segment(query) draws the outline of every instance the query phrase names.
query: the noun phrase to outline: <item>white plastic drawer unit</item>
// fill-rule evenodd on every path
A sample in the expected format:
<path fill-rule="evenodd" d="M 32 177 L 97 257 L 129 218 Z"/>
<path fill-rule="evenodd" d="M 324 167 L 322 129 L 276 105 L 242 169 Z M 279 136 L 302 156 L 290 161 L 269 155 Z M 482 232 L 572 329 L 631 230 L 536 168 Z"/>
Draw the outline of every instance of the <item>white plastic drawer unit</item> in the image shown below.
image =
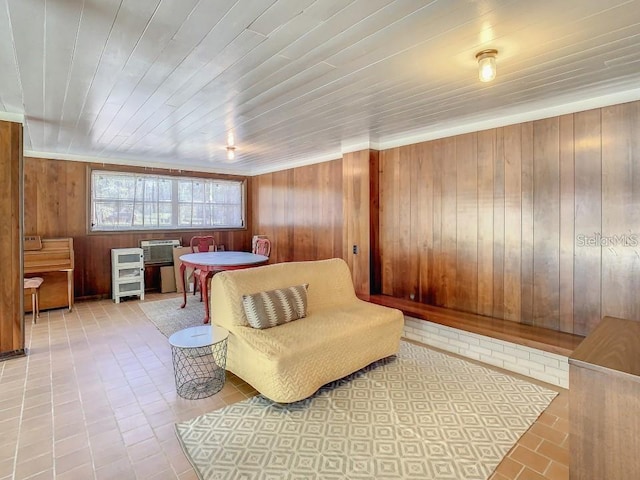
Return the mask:
<path fill-rule="evenodd" d="M 118 304 L 121 297 L 138 296 L 144 300 L 144 261 L 142 248 L 128 248 L 124 249 L 111 249 L 112 269 L 112 299 Z"/>

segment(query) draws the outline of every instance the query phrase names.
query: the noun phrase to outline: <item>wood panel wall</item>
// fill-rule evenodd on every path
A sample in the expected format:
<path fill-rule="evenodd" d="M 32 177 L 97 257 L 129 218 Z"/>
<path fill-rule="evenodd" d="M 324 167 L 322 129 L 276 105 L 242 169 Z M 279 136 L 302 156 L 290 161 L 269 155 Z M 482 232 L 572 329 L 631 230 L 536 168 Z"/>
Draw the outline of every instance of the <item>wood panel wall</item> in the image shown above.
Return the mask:
<path fill-rule="evenodd" d="M 89 163 L 32 158 L 26 158 L 24 172 L 25 198 L 24 235 L 39 235 L 43 237 L 72 237 L 74 241 L 75 262 L 74 283 L 76 298 L 110 297 L 111 288 L 110 249 L 115 248 L 137 247 L 142 239 L 171 239 L 180 238 L 186 246 L 193 235 L 213 234 L 218 244 L 225 245 L 226 250 L 251 250 L 250 222 L 251 218 L 250 204 L 247 213 L 248 229 L 225 231 L 178 231 L 164 232 L 88 234 L 88 171 Z M 160 267 L 148 267 L 145 271 L 146 289 L 157 290 L 160 286 Z M 177 174 L 169 170 L 110 166 L 105 168 L 163 174 Z M 200 172 L 182 172 L 182 174 L 209 177 L 241 179 L 245 177 L 214 176 Z M 250 199 L 250 190 L 246 196 Z"/>
<path fill-rule="evenodd" d="M 343 257 L 343 224 L 342 201 L 343 195 L 342 160 L 336 160 L 262 175 L 251 178 L 253 221 L 253 234 L 267 235 L 272 242 L 271 263 L 298 261 Z"/>
<path fill-rule="evenodd" d="M 22 246 L 22 201 L 23 189 L 22 176 L 23 172 L 22 143 L 22 124 L 0 121 L 0 190 L 1 194 L 0 203 L 0 260 L 2 274 L 0 276 L 0 358 L 24 353 L 24 320 L 22 299 L 23 289 Z"/>
<path fill-rule="evenodd" d="M 365 295 L 379 291 L 379 261 L 379 250 L 377 245 L 378 235 L 378 190 L 379 152 L 372 150 L 363 150 L 344 154 L 342 162 L 343 194 L 343 252 L 342 256 L 350 267 L 356 293 Z"/>
<path fill-rule="evenodd" d="M 640 101 L 386 150 L 380 153 L 380 244 L 382 293 L 449 308 L 585 335 L 606 315 L 640 320 L 640 142 Z"/>

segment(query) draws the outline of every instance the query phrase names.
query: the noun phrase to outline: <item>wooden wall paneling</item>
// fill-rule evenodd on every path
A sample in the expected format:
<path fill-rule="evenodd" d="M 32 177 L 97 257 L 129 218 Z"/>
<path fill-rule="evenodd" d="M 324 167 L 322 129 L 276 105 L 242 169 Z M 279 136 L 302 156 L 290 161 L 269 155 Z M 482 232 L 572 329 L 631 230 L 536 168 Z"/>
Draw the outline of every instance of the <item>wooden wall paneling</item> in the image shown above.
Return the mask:
<path fill-rule="evenodd" d="M 602 112 L 602 156 L 603 160 L 602 191 L 603 212 L 602 223 L 602 315 L 640 320 L 640 240 L 640 101 L 604 108 Z"/>
<path fill-rule="evenodd" d="M 402 268 L 401 257 L 402 253 L 400 249 L 400 212 L 402 207 L 400 191 L 401 179 L 400 148 L 393 148 L 391 157 L 393 177 L 392 178 L 392 195 L 390 199 L 391 207 L 391 218 L 392 232 L 390 245 L 391 249 L 392 269 L 393 273 L 392 294 L 396 296 L 403 297 L 405 293 L 403 289 L 405 284 L 404 279 L 405 272 L 400 269 Z"/>
<path fill-rule="evenodd" d="M 281 255 L 289 251 L 290 247 L 289 238 L 282 239 L 277 236 L 279 230 L 278 225 L 285 221 L 284 217 L 287 212 L 285 208 L 285 204 L 278 183 L 284 175 L 279 175 L 275 173 L 270 173 L 259 176 L 259 184 L 254 181 L 254 188 L 260 191 L 259 201 L 253 205 L 257 212 L 257 218 L 254 224 L 252 235 L 266 235 L 272 243 L 270 259 L 270 263 L 278 262 Z M 287 184 L 281 187 L 286 188 Z"/>
<path fill-rule="evenodd" d="M 273 195 L 273 182 L 274 174 L 269 173 L 252 178 L 251 182 L 253 185 L 253 228 L 252 235 L 266 235 L 268 238 L 273 239 L 271 212 L 276 210 Z M 279 256 L 280 249 L 284 250 L 286 247 L 279 242 L 273 242 L 270 261 L 272 261 Z"/>
<path fill-rule="evenodd" d="M 79 162 L 58 162 L 63 164 L 65 168 L 65 193 L 66 204 L 65 209 L 66 222 L 64 235 L 72 237 L 83 236 L 86 232 L 88 223 L 88 201 L 89 189 L 87 183 L 87 175 L 86 166 Z"/>
<path fill-rule="evenodd" d="M 522 217 L 521 236 L 520 281 L 520 318 L 515 317 L 515 320 L 531 326 L 534 322 L 533 313 L 534 307 L 533 302 L 534 280 L 534 248 L 535 244 L 534 231 L 535 216 L 534 189 L 534 141 L 533 122 L 522 123 L 521 132 L 522 132 L 521 171 L 522 207 L 521 213 Z"/>
<path fill-rule="evenodd" d="M 455 156 L 457 169 L 456 178 L 456 210 L 455 214 L 456 224 L 456 275 L 455 308 L 462 311 L 471 312 L 477 312 L 478 308 L 478 184 L 477 133 L 456 136 Z"/>
<path fill-rule="evenodd" d="M 497 128 L 495 132 L 495 147 L 493 189 L 493 312 L 489 315 L 498 318 L 505 318 L 505 300 L 504 296 L 505 284 L 504 278 L 505 240 L 505 164 L 504 141 L 504 128 Z"/>
<path fill-rule="evenodd" d="M 478 263 L 477 274 L 478 278 L 477 287 L 477 314 L 493 317 L 494 291 L 494 161 L 496 145 L 496 129 L 479 132 L 477 138 L 477 165 L 478 195 Z"/>
<path fill-rule="evenodd" d="M 558 330 L 560 303 L 559 295 L 560 261 L 560 157 L 559 117 L 533 122 L 534 155 L 533 160 L 533 198 L 534 202 L 533 235 L 533 323 L 537 326 Z"/>
<path fill-rule="evenodd" d="M 41 168 L 37 182 L 38 186 L 37 197 L 38 206 L 37 215 L 37 226 L 38 234 L 43 237 L 54 238 L 69 236 L 66 232 L 67 218 L 67 184 L 66 165 L 70 162 L 63 162 L 55 160 L 47 160 L 43 159 L 40 163 Z"/>
<path fill-rule="evenodd" d="M 23 354 L 25 346 L 24 334 L 23 293 L 23 263 L 22 259 L 23 213 L 23 174 L 22 141 L 22 124 L 0 121 L 0 189 L 2 196 L 0 203 L 0 259 L 2 266 L 2 275 L 0 275 L 0 359 Z"/>
<path fill-rule="evenodd" d="M 521 178 L 522 199 L 521 210 L 522 219 L 521 228 L 521 289 L 520 300 L 521 308 L 519 321 L 526 324 L 534 324 L 534 248 L 535 244 L 534 231 L 535 206 L 534 201 L 534 140 L 533 123 L 528 122 L 521 125 Z"/>
<path fill-rule="evenodd" d="M 429 303 L 439 306 L 444 305 L 445 300 L 443 290 L 443 279 L 445 264 L 442 240 L 442 205 L 443 189 L 442 185 L 443 175 L 444 153 L 444 144 L 442 140 L 436 140 L 432 142 L 431 158 L 432 186 L 432 247 L 429 262 L 430 269 L 428 273 L 428 293 Z"/>
<path fill-rule="evenodd" d="M 279 185 L 286 190 L 286 194 L 277 197 L 279 207 L 278 208 L 284 211 L 283 219 L 286 223 L 287 230 L 286 234 L 287 246 L 287 250 L 282 254 L 283 261 L 294 261 L 295 239 L 295 232 L 294 228 L 295 224 L 295 209 L 290 207 L 296 202 L 296 191 L 292 187 L 294 184 L 294 169 L 284 172 L 276 174 L 278 179 Z"/>
<path fill-rule="evenodd" d="M 247 234 L 249 245 L 253 234 L 265 234 L 273 240 L 271 262 L 301 261 L 335 257 L 342 257 L 342 159 L 253 177 L 251 183 L 253 191 L 252 196 L 254 204 L 252 231 Z"/>
<path fill-rule="evenodd" d="M 418 300 L 427 303 L 585 335 L 603 314 L 640 318 L 640 302 L 635 299 L 640 280 L 640 233 L 640 206 L 638 181 L 640 101 L 624 105 L 589 111 L 382 151 L 380 175 L 380 250 L 383 278 L 383 293 L 404 298 L 415 291 L 414 269 L 417 264 Z M 577 243 L 579 234 L 601 234 L 621 238 L 626 234 L 634 246 L 608 245 L 602 252 L 602 271 L 599 260 Z M 424 228 L 430 228 L 428 255 L 423 259 Z M 426 174 L 423 154 L 432 158 Z M 476 211 L 475 217 L 467 208 L 468 197 Z M 477 299 L 466 296 L 477 287 Z M 477 136 L 475 151 L 469 138 Z"/>
<path fill-rule="evenodd" d="M 560 225 L 559 278 L 559 331 L 573 333 L 574 311 L 574 258 L 575 228 L 574 206 L 575 202 L 574 137 L 573 115 L 564 115 L 559 118 L 559 145 L 560 151 L 559 155 L 560 167 L 560 203 L 559 207 Z"/>
<path fill-rule="evenodd" d="M 361 294 L 370 294 L 370 261 L 371 257 L 370 238 L 370 174 L 369 149 L 356 152 L 346 153 L 343 157 L 342 165 L 343 195 L 343 256 L 350 268 L 356 293 Z M 356 254 L 353 250 L 354 246 L 359 250 Z"/>
<path fill-rule="evenodd" d="M 294 203 L 297 207 L 294 211 L 294 241 L 293 258 L 297 261 L 311 260 L 314 256 L 313 247 L 313 232 L 310 223 L 312 219 L 312 211 L 314 191 L 313 184 L 314 164 L 307 168 L 295 168 L 293 173 L 294 175 L 294 190 L 295 196 Z"/>
<path fill-rule="evenodd" d="M 340 252 L 343 251 L 343 239 L 342 194 L 344 187 L 342 173 L 342 160 L 337 160 L 331 163 L 325 163 L 320 188 L 321 197 L 320 210 L 323 216 L 320 221 L 320 225 L 326 224 L 331 226 L 330 233 L 325 240 L 320 236 L 320 244 L 322 248 L 319 252 L 319 258 L 325 258 L 340 257 Z"/>
<path fill-rule="evenodd" d="M 515 321 L 521 321 L 521 285 L 522 279 L 521 264 L 523 244 L 522 239 L 522 173 L 521 169 L 522 153 L 522 125 L 503 127 L 503 139 L 504 147 L 502 151 L 504 156 L 505 204 L 504 233 L 504 319 Z"/>
<path fill-rule="evenodd" d="M 376 150 L 370 150 L 369 161 L 369 188 L 370 196 L 369 201 L 370 223 L 369 227 L 370 247 L 370 290 L 372 294 L 381 294 L 381 274 L 380 239 L 380 218 L 379 214 L 380 202 L 380 187 L 379 183 L 380 177 L 380 152 Z"/>
<path fill-rule="evenodd" d="M 398 178 L 398 168 L 397 149 L 390 149 L 380 153 L 380 161 L 381 170 L 380 189 L 380 240 L 382 293 L 388 295 L 394 295 L 394 273 L 395 251 L 396 225 L 398 201 L 395 192 L 396 179 Z"/>
<path fill-rule="evenodd" d="M 37 202 L 38 188 L 37 181 L 38 175 L 39 161 L 26 157 L 24 161 L 24 235 L 37 235 L 37 216 L 38 200 Z"/>
<path fill-rule="evenodd" d="M 417 273 L 415 240 L 412 235 L 415 227 L 412 223 L 412 194 L 416 194 L 413 190 L 415 170 L 410 158 L 411 146 L 398 147 L 399 175 L 397 193 L 398 203 L 396 256 L 397 262 L 395 266 L 396 271 L 403 273 L 397 279 L 400 283 L 400 291 L 398 296 L 406 298 L 415 298 L 417 287 Z"/>
<path fill-rule="evenodd" d="M 418 242 L 418 256 L 417 260 L 418 270 L 418 293 L 416 300 L 426 303 L 434 302 L 431 297 L 432 287 L 430 283 L 432 279 L 430 272 L 433 267 L 433 175 L 433 142 L 424 142 L 414 146 L 414 154 L 417 161 L 417 169 L 416 180 L 417 192 L 416 204 L 412 206 L 416 219 L 416 227 Z"/>
<path fill-rule="evenodd" d="M 312 184 L 313 196 L 309 198 L 309 206 L 306 221 L 311 233 L 311 247 L 307 259 L 314 259 L 321 258 L 322 247 L 320 245 L 321 241 L 325 245 L 330 242 L 323 242 L 325 235 L 320 234 L 315 228 L 321 222 L 321 210 L 322 194 L 320 190 L 322 183 L 321 181 L 323 168 L 327 165 L 320 163 L 313 166 L 314 173 L 312 173 L 313 177 L 310 181 Z"/>
<path fill-rule="evenodd" d="M 455 138 L 448 138 L 443 140 L 442 196 L 442 215 L 441 219 L 442 225 L 441 235 L 442 241 L 442 252 L 444 259 L 443 285 L 444 295 L 443 307 L 456 308 L 457 304 L 456 299 L 457 275 L 456 267 L 457 263 L 456 255 L 457 251 L 457 223 L 456 219 L 457 207 L 457 177 L 456 144 Z"/>
<path fill-rule="evenodd" d="M 574 114 L 575 148 L 575 228 L 577 239 L 575 250 L 574 309 L 575 319 L 574 332 L 584 335 L 594 327 L 602 318 L 601 303 L 601 269 L 602 251 L 598 237 L 602 232 L 602 183 L 601 124 L 601 109 Z M 594 243 L 580 241 L 582 237 L 593 239 Z M 607 162 L 618 162 L 616 158 L 607 158 Z M 616 188 L 623 188 L 624 183 L 617 183 Z M 607 216 L 614 212 L 607 212 Z"/>

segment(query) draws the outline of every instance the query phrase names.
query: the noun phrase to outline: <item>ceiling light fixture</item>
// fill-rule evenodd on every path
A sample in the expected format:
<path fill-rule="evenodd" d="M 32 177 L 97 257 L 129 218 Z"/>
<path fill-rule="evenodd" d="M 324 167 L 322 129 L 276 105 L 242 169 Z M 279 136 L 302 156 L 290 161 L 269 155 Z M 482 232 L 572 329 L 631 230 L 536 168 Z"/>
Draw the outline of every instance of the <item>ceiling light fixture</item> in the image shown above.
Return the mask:
<path fill-rule="evenodd" d="M 235 146 L 230 145 L 226 147 L 227 153 L 227 160 L 232 161 L 235 159 Z"/>
<path fill-rule="evenodd" d="M 498 51 L 494 49 L 489 49 L 478 52 L 476 55 L 476 59 L 478 60 L 479 76 L 480 81 L 485 82 L 489 82 L 495 79 L 496 75 L 496 56 Z"/>

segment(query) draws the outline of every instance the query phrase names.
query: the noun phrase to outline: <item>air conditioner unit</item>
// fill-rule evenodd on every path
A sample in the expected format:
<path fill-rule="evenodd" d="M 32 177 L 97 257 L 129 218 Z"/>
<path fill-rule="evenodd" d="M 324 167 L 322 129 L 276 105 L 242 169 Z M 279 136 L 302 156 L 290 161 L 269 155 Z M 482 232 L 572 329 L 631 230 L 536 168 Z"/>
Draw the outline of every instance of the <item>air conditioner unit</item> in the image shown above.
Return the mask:
<path fill-rule="evenodd" d="M 143 250 L 144 265 L 173 264 L 173 248 L 182 246 L 180 238 L 175 240 L 144 240 L 140 242 L 140 246 Z"/>

